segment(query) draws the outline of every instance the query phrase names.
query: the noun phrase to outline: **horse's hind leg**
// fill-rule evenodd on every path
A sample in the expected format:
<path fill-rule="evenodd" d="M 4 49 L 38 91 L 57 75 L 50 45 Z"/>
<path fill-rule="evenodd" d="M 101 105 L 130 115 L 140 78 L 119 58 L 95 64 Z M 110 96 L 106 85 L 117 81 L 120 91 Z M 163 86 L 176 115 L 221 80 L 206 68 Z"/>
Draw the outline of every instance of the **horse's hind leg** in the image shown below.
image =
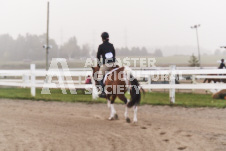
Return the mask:
<path fill-rule="evenodd" d="M 109 120 L 116 119 L 118 119 L 118 116 L 114 107 L 114 102 L 116 98 L 116 95 L 112 95 L 111 100 L 110 108 L 111 112 L 110 115 Z"/>
<path fill-rule="evenodd" d="M 127 104 L 129 101 L 125 96 L 124 94 L 119 94 L 118 96 L 120 100 L 122 100 L 125 104 L 125 111 L 124 115 L 127 122 L 130 123 L 130 120 L 128 114 L 128 109 Z"/>

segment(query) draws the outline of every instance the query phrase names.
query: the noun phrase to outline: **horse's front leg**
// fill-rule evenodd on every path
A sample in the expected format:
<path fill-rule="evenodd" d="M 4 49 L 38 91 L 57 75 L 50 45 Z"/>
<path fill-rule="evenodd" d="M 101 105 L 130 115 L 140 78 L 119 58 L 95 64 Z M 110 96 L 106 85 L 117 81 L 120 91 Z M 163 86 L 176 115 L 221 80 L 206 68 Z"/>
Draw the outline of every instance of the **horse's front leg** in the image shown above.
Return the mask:
<path fill-rule="evenodd" d="M 133 122 L 136 123 L 137 121 L 137 113 L 138 107 L 136 105 L 133 107 L 134 111 L 134 115 Z"/>
<path fill-rule="evenodd" d="M 107 100 L 107 107 L 110 108 L 111 106 L 111 101 L 109 100 Z"/>
<path fill-rule="evenodd" d="M 112 102 L 110 105 L 110 111 L 111 109 L 110 114 L 109 120 L 113 120 L 115 116 L 116 114 L 117 116 L 116 111 L 114 107 L 114 104 Z"/>
<path fill-rule="evenodd" d="M 118 116 L 114 107 L 114 102 L 116 98 L 116 95 L 113 95 L 111 99 L 111 100 L 110 104 L 111 102 L 110 107 L 110 115 L 109 120 L 118 119 Z"/>
<path fill-rule="evenodd" d="M 106 99 L 107 97 L 107 107 L 110 108 L 111 107 L 111 103 L 110 96 L 112 95 L 108 94 L 107 95 Z"/>

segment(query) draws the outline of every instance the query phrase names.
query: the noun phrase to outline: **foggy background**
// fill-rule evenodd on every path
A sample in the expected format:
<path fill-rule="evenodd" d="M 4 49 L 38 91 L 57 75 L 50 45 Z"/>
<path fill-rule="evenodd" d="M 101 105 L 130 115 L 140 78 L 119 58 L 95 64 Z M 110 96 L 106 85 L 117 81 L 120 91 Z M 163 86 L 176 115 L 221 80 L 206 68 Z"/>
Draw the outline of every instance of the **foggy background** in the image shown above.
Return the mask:
<path fill-rule="evenodd" d="M 195 24 L 202 24 L 198 30 L 199 36 L 201 55 L 222 55 L 226 54 L 225 50 L 220 48 L 220 46 L 226 45 L 226 23 L 225 19 L 226 11 L 225 7 L 226 5 L 226 0 L 192 0 L 188 1 L 174 0 L 167 1 L 163 0 L 116 0 L 112 1 L 108 0 L 50 0 L 50 44 L 54 46 L 50 51 L 50 57 L 83 58 L 81 57 L 95 56 L 98 46 L 101 42 L 100 34 L 104 31 L 110 32 L 110 41 L 117 49 L 116 55 L 124 56 L 155 56 L 159 57 L 163 56 L 186 55 L 197 55 L 197 43 L 195 30 L 190 28 Z M 47 0 L 0 0 L 0 16 L 1 20 L 0 31 L 0 44 L 1 60 L 45 60 L 45 49 L 41 48 L 45 44 L 46 22 L 46 16 Z"/>

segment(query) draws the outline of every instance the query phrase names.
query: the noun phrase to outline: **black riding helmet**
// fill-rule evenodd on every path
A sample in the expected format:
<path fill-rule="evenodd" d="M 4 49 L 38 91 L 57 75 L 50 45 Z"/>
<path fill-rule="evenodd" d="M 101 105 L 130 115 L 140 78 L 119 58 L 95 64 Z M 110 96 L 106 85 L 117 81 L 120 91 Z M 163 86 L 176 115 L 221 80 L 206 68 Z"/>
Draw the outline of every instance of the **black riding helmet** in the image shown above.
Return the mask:
<path fill-rule="evenodd" d="M 107 39 L 109 38 L 109 34 L 107 32 L 103 32 L 101 35 L 102 39 L 106 40 Z"/>

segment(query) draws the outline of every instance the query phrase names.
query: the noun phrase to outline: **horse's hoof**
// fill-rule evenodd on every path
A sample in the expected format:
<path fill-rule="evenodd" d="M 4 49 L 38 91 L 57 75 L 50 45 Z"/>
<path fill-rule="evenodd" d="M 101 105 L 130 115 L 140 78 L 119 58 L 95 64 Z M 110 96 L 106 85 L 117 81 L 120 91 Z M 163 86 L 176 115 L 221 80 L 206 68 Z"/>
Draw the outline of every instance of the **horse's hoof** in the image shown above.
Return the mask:
<path fill-rule="evenodd" d="M 130 121 L 131 123 L 130 118 L 127 117 L 126 120 L 127 123 L 130 123 Z"/>
<path fill-rule="evenodd" d="M 110 121 L 115 119 L 113 117 L 109 117 L 108 120 L 110 120 Z"/>
<path fill-rule="evenodd" d="M 115 114 L 114 117 L 115 120 L 118 120 L 119 119 L 117 114 Z"/>

